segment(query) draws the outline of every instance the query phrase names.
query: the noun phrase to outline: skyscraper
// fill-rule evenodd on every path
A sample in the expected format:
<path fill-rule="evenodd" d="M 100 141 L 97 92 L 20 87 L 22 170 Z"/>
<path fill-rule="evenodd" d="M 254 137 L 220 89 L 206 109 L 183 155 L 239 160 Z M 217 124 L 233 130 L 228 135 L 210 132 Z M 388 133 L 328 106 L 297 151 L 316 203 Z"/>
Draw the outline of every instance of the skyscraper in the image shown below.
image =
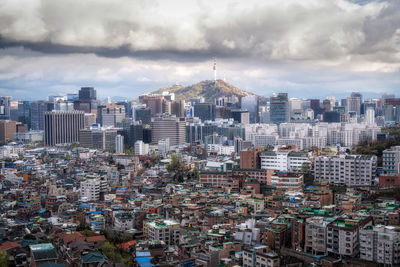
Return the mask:
<path fill-rule="evenodd" d="M 31 104 L 31 129 L 34 130 L 44 130 L 44 113 L 48 111 L 52 111 L 54 108 L 54 103 L 45 101 L 36 101 Z"/>
<path fill-rule="evenodd" d="M 110 105 L 102 109 L 102 126 L 104 127 L 108 127 L 110 126 L 115 127 L 122 122 L 122 121 L 125 117 L 125 108 L 124 106 L 116 105 Z"/>
<path fill-rule="evenodd" d="M 6 142 L 11 141 L 14 139 L 14 134 L 15 134 L 17 130 L 16 123 L 15 121 L 4 120 L 0 120 L 0 142 L 2 143 Z"/>
<path fill-rule="evenodd" d="M 171 103 L 171 114 L 176 116 L 177 117 L 185 117 L 185 101 L 183 100 L 176 100 Z"/>
<path fill-rule="evenodd" d="M 22 123 L 27 125 L 29 130 L 31 127 L 31 103 L 28 101 L 23 101 L 18 103 L 18 121 Z"/>
<path fill-rule="evenodd" d="M 203 121 L 209 120 L 214 121 L 216 117 L 216 108 L 215 104 L 211 103 L 196 103 L 194 106 L 194 117 L 198 117 L 199 118 Z"/>
<path fill-rule="evenodd" d="M 320 100 L 318 99 L 310 99 L 310 107 L 314 112 L 314 118 L 311 119 L 313 119 L 317 117 L 317 115 L 322 114 L 323 111 L 320 104 Z"/>
<path fill-rule="evenodd" d="M 45 145 L 49 146 L 53 146 L 59 144 L 70 144 L 79 141 L 79 130 L 84 129 L 84 112 L 80 111 L 54 111 L 50 112 L 44 112 Z"/>
<path fill-rule="evenodd" d="M 9 120 L 11 119 L 10 114 L 10 107 L 11 97 L 9 96 L 3 96 L 1 97 L 0 98 L 0 120 Z"/>
<path fill-rule="evenodd" d="M 92 87 L 82 87 L 79 91 L 79 100 L 83 101 L 87 101 L 96 100 L 96 90 Z"/>
<path fill-rule="evenodd" d="M 290 121 L 289 120 L 289 109 L 288 94 L 286 93 L 280 93 L 276 96 L 272 96 L 270 99 L 270 123 L 278 124 L 282 123 Z"/>
<path fill-rule="evenodd" d="M 186 124 L 184 119 L 170 118 L 157 118 L 151 123 L 152 129 L 152 143 L 157 144 L 160 140 L 169 138 L 169 142 L 172 146 L 180 144 L 186 142 Z"/>
<path fill-rule="evenodd" d="M 347 97 L 346 108 L 347 113 L 354 112 L 359 116 L 361 113 L 361 94 L 359 93 L 355 93 L 353 92 L 350 97 Z"/>
<path fill-rule="evenodd" d="M 85 129 L 81 129 L 79 132 L 79 141 L 81 146 L 84 147 L 92 148 L 97 149 L 103 149 L 103 150 L 107 149 L 114 150 L 115 148 L 116 141 L 116 137 L 118 134 L 117 129 L 101 128 L 89 128 Z"/>
<path fill-rule="evenodd" d="M 124 136 L 120 135 L 117 135 L 115 138 L 115 152 L 118 153 L 124 153 Z"/>
<path fill-rule="evenodd" d="M 143 125 L 147 124 L 150 124 L 151 122 L 151 109 L 148 107 L 138 107 L 134 109 L 134 120 L 137 121 L 141 121 Z"/>
<path fill-rule="evenodd" d="M 140 97 L 141 101 L 141 103 L 146 104 L 146 106 L 150 108 L 151 110 L 151 115 L 153 116 L 157 114 L 161 114 L 163 111 L 163 102 L 165 101 L 164 96 L 157 96 L 149 95 L 145 95 Z"/>
<path fill-rule="evenodd" d="M 234 119 L 234 121 L 239 122 L 237 123 L 248 124 L 250 123 L 250 114 L 248 110 L 244 109 L 232 109 L 230 113 L 230 117 Z"/>
<path fill-rule="evenodd" d="M 259 122 L 259 97 L 255 95 L 248 95 L 250 96 L 246 96 L 242 97 L 240 103 L 241 103 L 241 107 L 242 109 L 246 109 L 249 111 L 250 123 L 255 123 Z"/>
<path fill-rule="evenodd" d="M 369 106 L 366 110 L 364 120 L 366 124 L 371 125 L 375 124 L 375 112 L 374 108 L 370 107 Z"/>

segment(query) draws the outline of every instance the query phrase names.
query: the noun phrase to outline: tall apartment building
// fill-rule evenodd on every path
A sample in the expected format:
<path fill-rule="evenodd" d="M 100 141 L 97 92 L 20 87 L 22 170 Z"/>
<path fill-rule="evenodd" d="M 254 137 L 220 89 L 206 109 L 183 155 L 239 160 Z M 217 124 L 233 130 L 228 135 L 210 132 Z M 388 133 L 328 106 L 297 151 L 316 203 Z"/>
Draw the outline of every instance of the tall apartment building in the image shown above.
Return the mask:
<path fill-rule="evenodd" d="M 145 144 L 142 140 L 138 140 L 137 142 L 136 140 L 134 147 L 135 151 L 135 155 L 147 155 L 149 152 L 149 144 Z"/>
<path fill-rule="evenodd" d="M 400 146 L 395 146 L 390 148 L 383 151 L 383 155 L 382 159 L 383 163 L 383 171 L 387 174 L 399 174 L 400 166 Z"/>
<path fill-rule="evenodd" d="M 381 264 L 385 266 L 400 266 L 400 226 L 391 226 L 377 225 L 373 226 L 369 225 L 359 230 L 360 234 L 360 259 L 364 260 L 371 261 Z"/>
<path fill-rule="evenodd" d="M 311 217 L 306 219 L 305 234 L 305 240 L 304 251 L 309 254 L 311 254 L 315 256 L 320 255 L 326 255 L 326 246 L 327 228 L 328 224 L 334 220 L 333 218 L 315 217 Z"/>
<path fill-rule="evenodd" d="M 79 142 L 79 130 L 84 129 L 84 112 L 80 111 L 54 111 L 52 112 L 45 112 L 44 116 L 45 136 L 45 145 L 49 146 L 53 146 L 59 144 L 70 144 L 75 142 Z"/>
<path fill-rule="evenodd" d="M 264 151 L 264 147 L 252 147 L 247 150 L 244 150 L 240 151 L 240 168 L 243 169 L 260 169 L 260 156 L 259 158 L 260 152 Z"/>
<path fill-rule="evenodd" d="M 116 141 L 116 137 L 118 133 L 116 129 L 102 128 L 89 128 L 87 129 L 81 129 L 79 132 L 79 141 L 81 146 L 90 148 L 107 150 L 105 149 L 113 150 L 115 149 Z"/>
<path fill-rule="evenodd" d="M 372 186 L 376 177 L 377 157 L 370 155 L 341 155 L 339 156 L 318 156 L 314 162 L 314 177 L 315 181 L 320 182 L 323 180 L 327 180 L 329 184 L 337 185 L 356 186 Z"/>
<path fill-rule="evenodd" d="M 277 152 L 271 151 L 260 152 L 260 159 L 261 169 L 271 169 L 279 171 L 299 172 L 304 164 L 312 164 L 309 158 L 308 153 L 304 152 L 285 152 L 279 151 Z"/>
<path fill-rule="evenodd" d="M 152 133 L 152 143 L 156 144 L 160 140 L 164 139 L 169 138 L 170 145 L 173 146 L 186 142 L 186 124 L 184 119 L 179 119 L 172 117 L 171 118 L 167 117 L 162 118 L 157 118 L 151 123 Z"/>
<path fill-rule="evenodd" d="M 368 216 L 359 216 L 361 217 L 349 218 L 339 218 L 329 224 L 327 228 L 327 252 L 330 253 L 342 256 L 354 257 L 358 255 L 360 250 L 359 229 L 367 225 L 372 225 L 372 217 Z"/>
<path fill-rule="evenodd" d="M 122 122 L 125 117 L 125 107 L 120 105 L 110 105 L 102 109 L 102 125 L 103 127 L 107 127 L 112 126 L 110 127 L 115 127 Z"/>
<path fill-rule="evenodd" d="M 82 201 L 95 202 L 100 200 L 100 197 L 101 193 L 104 193 L 107 186 L 107 181 L 99 178 L 90 177 L 90 178 L 80 182 L 80 197 Z"/>
<path fill-rule="evenodd" d="M 290 112 L 289 107 L 288 94 L 286 93 L 280 93 L 276 96 L 272 96 L 270 99 L 270 123 L 278 124 L 279 125 L 281 123 L 288 122 L 290 118 Z"/>

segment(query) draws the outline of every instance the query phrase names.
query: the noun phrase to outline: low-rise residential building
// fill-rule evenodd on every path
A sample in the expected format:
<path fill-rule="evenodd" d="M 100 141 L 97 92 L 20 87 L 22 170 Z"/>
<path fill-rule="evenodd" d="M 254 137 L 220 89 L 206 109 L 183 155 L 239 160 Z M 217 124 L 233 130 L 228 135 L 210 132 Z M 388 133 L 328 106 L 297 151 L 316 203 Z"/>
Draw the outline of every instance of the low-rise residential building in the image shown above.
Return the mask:
<path fill-rule="evenodd" d="M 275 174 L 271 176 L 271 185 L 276 187 L 276 189 L 291 190 L 299 190 L 302 188 L 303 184 L 303 175 L 301 174 L 282 172 L 276 172 Z"/>
<path fill-rule="evenodd" d="M 280 265 L 280 260 L 279 255 L 275 252 L 271 250 L 269 250 L 267 246 L 260 245 L 256 245 L 252 250 L 250 249 L 244 249 L 243 252 L 243 267 L 252 267 L 256 266 L 265 267 L 279 267 Z"/>

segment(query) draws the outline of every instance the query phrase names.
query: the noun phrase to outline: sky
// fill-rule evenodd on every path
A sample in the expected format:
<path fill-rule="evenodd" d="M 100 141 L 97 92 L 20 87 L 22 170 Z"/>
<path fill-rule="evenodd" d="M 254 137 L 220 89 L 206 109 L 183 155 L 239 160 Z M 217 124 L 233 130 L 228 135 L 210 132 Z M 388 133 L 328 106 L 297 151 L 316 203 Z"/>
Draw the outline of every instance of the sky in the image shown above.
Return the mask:
<path fill-rule="evenodd" d="M 66 0 L 62 1 L 46 0 L 0 0 L 0 95 L 12 96 L 16 100 L 29 100 L 46 99 L 49 94 L 76 93 L 82 86 L 95 86 L 99 98 L 112 97 L 135 98 L 140 94 L 177 83 L 187 85 L 213 78 L 213 57 L 217 59 L 217 76 L 242 89 L 264 96 L 279 92 L 288 92 L 290 97 L 321 98 L 331 95 L 342 98 L 357 90 L 367 97 L 378 97 L 385 93 L 400 94 L 400 0 L 377 1 L 365 0 L 245 0 L 108 0 Z"/>

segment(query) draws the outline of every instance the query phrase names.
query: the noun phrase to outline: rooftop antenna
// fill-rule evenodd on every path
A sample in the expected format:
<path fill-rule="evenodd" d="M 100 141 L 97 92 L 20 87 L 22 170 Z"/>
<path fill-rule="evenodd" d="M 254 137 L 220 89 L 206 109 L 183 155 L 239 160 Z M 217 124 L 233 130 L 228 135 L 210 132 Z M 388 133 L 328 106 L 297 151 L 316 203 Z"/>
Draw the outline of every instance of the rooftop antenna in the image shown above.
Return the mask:
<path fill-rule="evenodd" d="M 217 78 L 215 77 L 217 77 L 216 68 L 216 59 L 214 56 L 214 63 L 213 67 L 214 75 L 214 82 L 216 83 Z"/>

